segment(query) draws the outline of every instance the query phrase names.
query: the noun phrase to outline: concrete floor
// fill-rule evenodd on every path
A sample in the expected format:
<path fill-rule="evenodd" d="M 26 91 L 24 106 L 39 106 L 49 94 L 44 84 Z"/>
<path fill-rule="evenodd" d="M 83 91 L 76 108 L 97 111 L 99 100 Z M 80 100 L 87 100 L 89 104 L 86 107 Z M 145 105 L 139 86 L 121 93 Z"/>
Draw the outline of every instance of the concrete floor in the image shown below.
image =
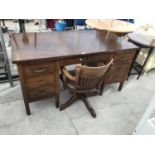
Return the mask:
<path fill-rule="evenodd" d="M 9 83 L 0 84 L 0 134 L 66 134 L 103 134 L 113 134 L 111 135 L 119 134 L 124 135 L 128 134 L 132 134 L 144 112 L 151 100 L 154 94 L 155 90 L 155 84 L 154 79 L 155 75 L 155 71 L 152 71 L 138 80 L 137 81 L 135 76 L 131 76 L 129 80 L 125 84 L 123 89 L 121 92 L 117 92 L 118 84 L 109 85 L 106 87 L 103 96 L 89 97 L 89 101 L 96 111 L 97 115 L 96 119 L 92 118 L 82 102 L 80 101 L 75 102 L 72 106 L 61 112 L 55 108 L 55 104 L 54 98 L 43 100 L 36 102 L 30 104 L 32 115 L 28 116 L 26 115 L 19 81 L 15 82 L 15 86 L 12 88 L 9 87 Z M 60 103 L 64 103 L 70 96 L 68 91 L 61 89 Z"/>

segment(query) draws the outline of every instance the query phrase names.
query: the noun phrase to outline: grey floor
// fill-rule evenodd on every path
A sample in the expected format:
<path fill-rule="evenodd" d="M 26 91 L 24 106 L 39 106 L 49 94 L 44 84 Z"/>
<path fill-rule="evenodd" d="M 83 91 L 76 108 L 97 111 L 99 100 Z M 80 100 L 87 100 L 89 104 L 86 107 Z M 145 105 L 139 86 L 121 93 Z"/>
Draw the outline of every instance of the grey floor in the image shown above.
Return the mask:
<path fill-rule="evenodd" d="M 77 102 L 67 109 L 61 112 L 57 109 L 55 107 L 53 98 L 39 101 L 30 104 L 32 115 L 28 116 L 26 115 L 19 81 L 15 82 L 15 86 L 12 88 L 10 88 L 9 83 L 0 84 L 0 134 L 62 134 L 68 135 L 73 134 L 122 134 L 120 135 L 132 134 L 144 112 L 150 102 L 152 98 L 155 93 L 155 84 L 154 79 L 155 75 L 155 71 L 152 71 L 138 80 L 137 81 L 135 76 L 133 76 L 126 82 L 122 91 L 117 93 L 118 84 L 108 85 L 105 89 L 103 96 L 90 97 L 89 101 L 96 111 L 97 115 L 96 119 L 92 118 L 81 101 L 77 101 Z M 60 103 L 64 103 L 70 96 L 70 94 L 68 91 L 61 89 Z"/>

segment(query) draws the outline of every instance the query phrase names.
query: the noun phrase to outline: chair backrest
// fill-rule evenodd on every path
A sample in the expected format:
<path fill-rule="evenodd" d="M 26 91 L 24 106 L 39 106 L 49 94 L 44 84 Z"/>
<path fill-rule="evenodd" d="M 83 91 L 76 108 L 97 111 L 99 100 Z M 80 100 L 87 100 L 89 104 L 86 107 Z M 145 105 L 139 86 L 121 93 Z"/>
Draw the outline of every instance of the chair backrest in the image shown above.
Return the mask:
<path fill-rule="evenodd" d="M 97 88 L 95 89 L 100 89 L 100 88 L 102 84 L 105 79 L 105 77 L 107 73 L 110 68 L 110 67 L 113 62 L 113 58 L 108 64 L 103 66 L 97 67 L 78 66 L 76 68 L 76 89 L 79 90 L 91 90 Z"/>

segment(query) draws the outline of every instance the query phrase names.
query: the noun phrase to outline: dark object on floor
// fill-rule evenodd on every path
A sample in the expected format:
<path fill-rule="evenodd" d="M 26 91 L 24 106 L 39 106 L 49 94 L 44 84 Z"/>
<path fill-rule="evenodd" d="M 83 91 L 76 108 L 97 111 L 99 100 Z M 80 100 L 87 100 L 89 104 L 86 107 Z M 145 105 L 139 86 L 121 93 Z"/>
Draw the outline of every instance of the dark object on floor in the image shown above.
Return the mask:
<path fill-rule="evenodd" d="M 8 28 L 9 27 L 2 27 L 2 32 L 5 33 L 7 32 Z"/>
<path fill-rule="evenodd" d="M 58 20 L 56 19 L 46 19 L 46 28 L 54 28 L 55 26 L 55 22 Z"/>
<path fill-rule="evenodd" d="M 85 26 L 86 25 L 85 21 L 87 20 L 85 19 L 75 19 L 74 22 L 75 25 L 81 26 Z"/>
<path fill-rule="evenodd" d="M 65 22 L 66 20 L 66 29 L 74 29 L 74 19 L 64 19 Z"/>
<path fill-rule="evenodd" d="M 25 27 L 25 19 L 19 19 L 19 20 L 20 33 L 26 32 Z"/>
<path fill-rule="evenodd" d="M 34 25 L 39 25 L 39 23 L 37 22 L 35 22 Z"/>
<path fill-rule="evenodd" d="M 86 29 L 86 22 L 85 24 L 86 19 L 75 19 L 74 22 L 75 29 L 77 29 L 77 26 L 85 26 Z"/>
<path fill-rule="evenodd" d="M 62 74 L 61 76 L 65 86 L 73 93 L 72 97 L 65 103 L 60 106 L 60 110 L 62 111 L 63 110 L 72 104 L 75 100 L 80 99 L 83 101 L 86 107 L 94 119 L 96 116 L 96 114 L 94 110 L 89 103 L 89 102 L 87 99 L 87 98 L 86 94 L 89 93 L 97 92 L 100 97 L 103 93 L 103 88 L 104 90 L 106 76 L 113 62 L 113 58 L 107 65 L 105 65 L 98 67 L 97 67 L 77 66 L 75 70 L 75 76 L 74 76 L 64 68 L 62 68 Z"/>
<path fill-rule="evenodd" d="M 8 27 L 5 25 L 5 21 L 6 20 L 2 19 L 2 24 L 3 24 L 2 28 L 2 32 L 5 33 L 8 31 Z"/>

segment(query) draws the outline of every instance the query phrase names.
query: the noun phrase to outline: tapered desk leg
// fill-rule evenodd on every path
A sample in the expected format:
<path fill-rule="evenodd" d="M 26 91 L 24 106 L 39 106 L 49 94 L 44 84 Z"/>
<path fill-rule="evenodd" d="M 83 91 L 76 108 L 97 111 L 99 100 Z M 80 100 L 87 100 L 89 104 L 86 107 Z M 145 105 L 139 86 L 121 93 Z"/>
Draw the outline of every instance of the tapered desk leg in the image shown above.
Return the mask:
<path fill-rule="evenodd" d="M 118 89 L 118 91 L 121 91 L 124 84 L 124 80 L 122 83 L 121 81 Z"/>
<path fill-rule="evenodd" d="M 56 95 L 55 99 L 56 103 L 56 108 L 60 107 L 59 106 L 59 95 Z"/>
<path fill-rule="evenodd" d="M 29 104 L 27 101 L 23 101 L 25 102 L 25 106 L 27 115 L 31 115 Z"/>

